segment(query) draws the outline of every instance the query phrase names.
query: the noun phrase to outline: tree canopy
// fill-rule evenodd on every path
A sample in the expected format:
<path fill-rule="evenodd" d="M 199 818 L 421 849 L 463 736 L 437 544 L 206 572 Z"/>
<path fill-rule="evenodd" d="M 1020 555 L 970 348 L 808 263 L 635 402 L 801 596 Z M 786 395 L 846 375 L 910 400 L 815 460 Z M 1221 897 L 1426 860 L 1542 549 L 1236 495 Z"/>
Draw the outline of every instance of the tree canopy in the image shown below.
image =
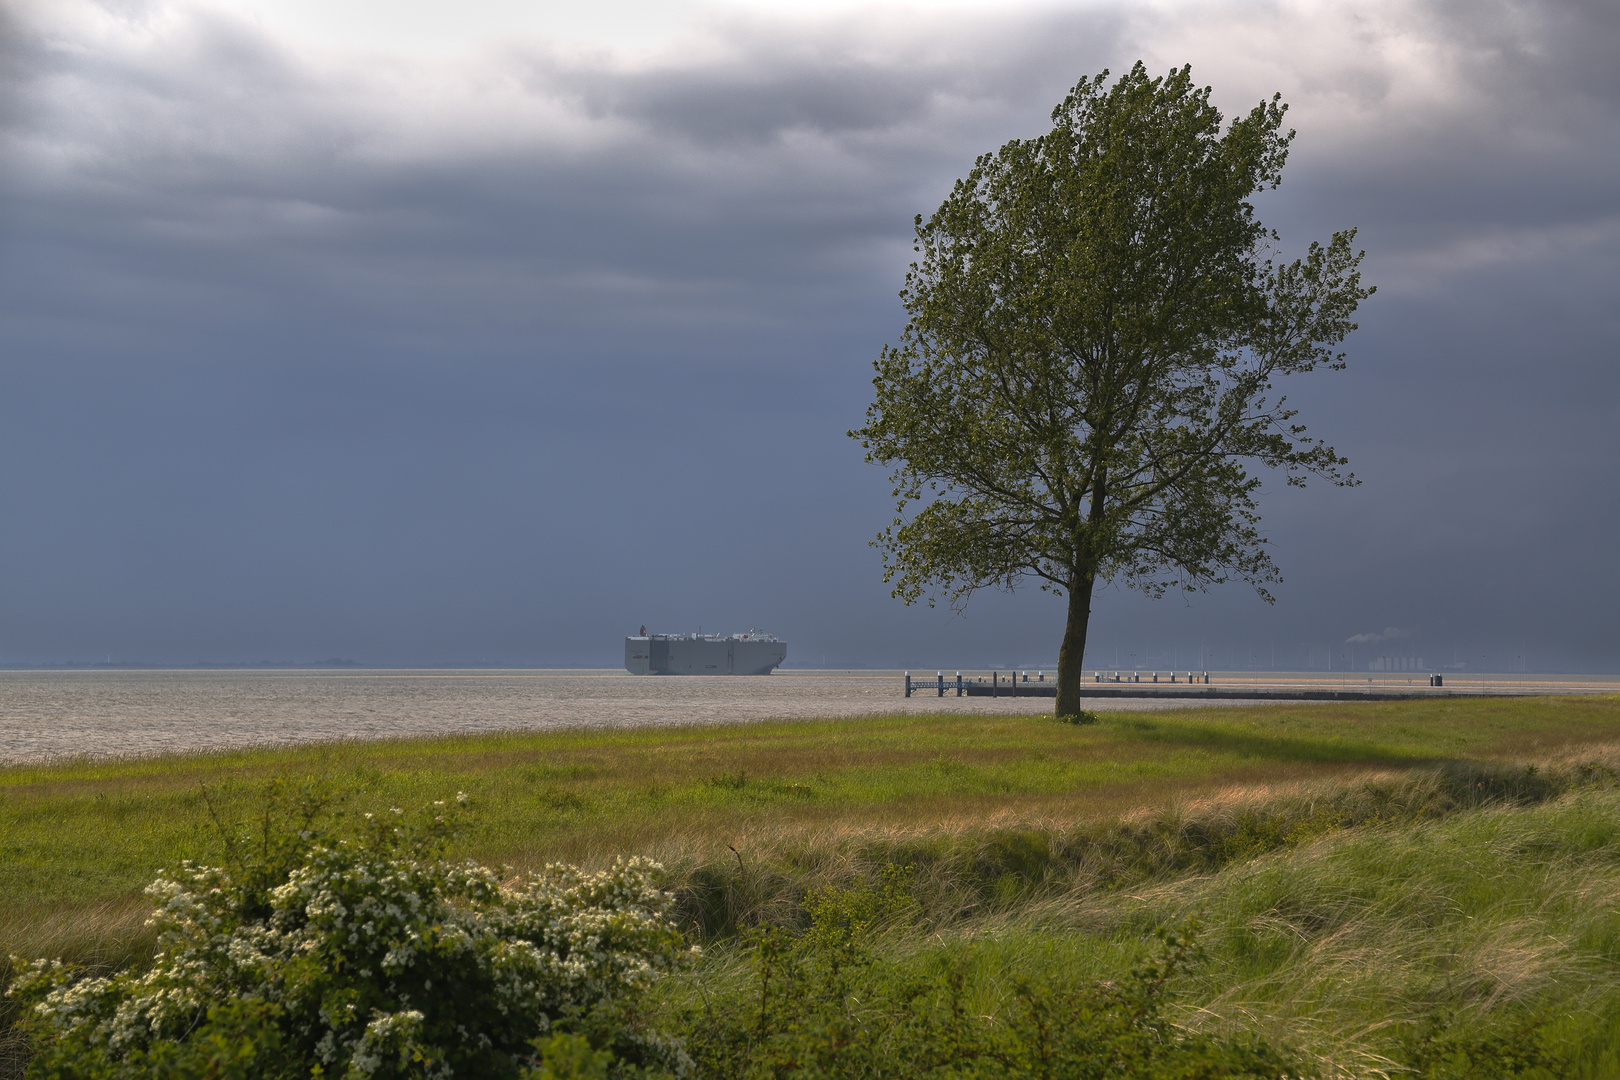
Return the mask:
<path fill-rule="evenodd" d="M 885 346 L 876 362 L 875 398 L 856 437 L 872 461 L 891 467 L 898 517 L 877 539 L 895 597 L 959 604 L 981 587 L 1011 589 L 1031 579 L 1068 600 L 1068 620 L 1059 656 L 1057 714 L 1079 715 L 1084 650 L 1094 585 L 1115 580 L 1157 597 L 1172 589 L 1196 591 L 1236 578 L 1264 589 L 1279 577 L 1259 530 L 1257 465 L 1281 471 L 1293 486 L 1313 474 L 1338 485 L 1355 483 L 1334 449 L 1308 434 L 1273 384 L 1278 377 L 1346 364 L 1336 347 L 1354 328 L 1354 309 L 1374 289 L 1361 287 L 1353 229 L 1338 232 L 1291 263 L 1274 261 L 1279 237 L 1259 222 L 1250 198 L 1278 185 L 1294 131 L 1281 128 L 1287 107 L 1276 95 L 1225 126 L 1208 89 L 1194 86 L 1189 66 L 1152 79 L 1140 63 L 1111 85 L 1106 71 L 1080 83 L 1052 113 L 1052 131 L 982 156 L 930 218 L 915 218 L 915 261 L 901 295 L 910 318 L 897 345 Z"/>

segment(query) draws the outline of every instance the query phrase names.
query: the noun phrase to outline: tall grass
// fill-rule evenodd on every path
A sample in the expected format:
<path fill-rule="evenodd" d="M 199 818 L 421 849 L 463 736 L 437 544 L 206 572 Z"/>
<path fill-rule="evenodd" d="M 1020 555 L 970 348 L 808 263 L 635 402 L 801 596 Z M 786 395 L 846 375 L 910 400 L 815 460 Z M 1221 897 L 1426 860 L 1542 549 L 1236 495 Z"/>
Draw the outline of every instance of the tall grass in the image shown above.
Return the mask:
<path fill-rule="evenodd" d="M 703 941 L 724 938 L 751 924 L 803 922 L 803 896 L 876 878 L 889 866 L 908 866 L 921 926 L 933 932 L 959 922 L 1017 912 L 1023 917 L 1070 904 L 1075 898 L 1118 893 L 1144 884 L 1207 875 L 1230 864 L 1375 827 L 1403 828 L 1488 808 L 1536 806 L 1569 793 L 1613 786 L 1620 746 L 1598 746 L 1576 762 L 1552 761 L 1541 766 L 1457 762 L 1399 772 L 1381 771 L 1353 779 L 1298 780 L 1224 787 L 1109 816 L 1065 817 L 994 816 L 974 822 L 952 819 L 929 825 L 849 822 L 771 836 L 745 834 L 727 857 L 681 839 L 650 849 L 669 868 L 671 885 L 681 894 L 688 931 Z"/>
<path fill-rule="evenodd" d="M 1197 920 L 1208 960 L 1180 985 L 1179 1020 L 1191 1028 L 1234 1031 L 1256 1028 L 1279 1043 L 1306 1047 L 1332 1076 L 1404 1076 L 1425 1038 L 1440 1033 L 1455 1043 L 1479 1045 L 1497 1037 L 1542 1044 L 1560 1060 L 1559 1076 L 1620 1076 L 1620 794 L 1611 787 L 1570 792 L 1537 805 L 1487 804 L 1445 818 L 1392 821 L 1324 833 L 1310 841 L 1228 864 L 1217 871 L 1146 880 L 1124 889 L 1083 892 L 962 924 L 935 948 L 942 953 L 972 951 L 984 976 L 979 1007 L 989 1012 L 1006 1005 L 1008 972 L 1061 970 L 1076 978 L 1113 978 L 1141 959 L 1152 927 Z"/>
<path fill-rule="evenodd" d="M 1196 925 L 1207 959 L 1179 982 L 1173 1015 L 1186 1028 L 1230 1034 L 1257 1030 L 1277 1044 L 1305 1048 L 1329 1077 L 1410 1076 L 1424 1061 L 1473 1056 L 1475 1071 L 1434 1071 L 1432 1076 L 1501 1076 L 1500 1046 L 1533 1047 L 1565 1077 L 1620 1076 L 1620 796 L 1612 770 L 1620 751 L 1610 748 L 1576 763 L 1549 761 L 1541 767 L 1439 767 L 1418 772 L 1223 791 L 1165 808 L 1077 828 L 852 837 L 816 848 L 818 859 L 797 865 L 790 856 L 759 868 L 718 863 L 686 868 L 679 879 L 693 928 L 764 921 L 804 925 L 806 894 L 881 878 L 882 867 L 907 867 L 917 907 L 887 943 L 890 961 L 905 971 L 966 970 L 975 1014 L 994 1017 L 1017 1007 L 1018 986 L 1028 978 L 1069 985 L 1121 978 L 1154 950 L 1156 927 Z M 706 967 L 695 975 L 707 995 L 743 992 L 749 950 L 716 933 Z"/>

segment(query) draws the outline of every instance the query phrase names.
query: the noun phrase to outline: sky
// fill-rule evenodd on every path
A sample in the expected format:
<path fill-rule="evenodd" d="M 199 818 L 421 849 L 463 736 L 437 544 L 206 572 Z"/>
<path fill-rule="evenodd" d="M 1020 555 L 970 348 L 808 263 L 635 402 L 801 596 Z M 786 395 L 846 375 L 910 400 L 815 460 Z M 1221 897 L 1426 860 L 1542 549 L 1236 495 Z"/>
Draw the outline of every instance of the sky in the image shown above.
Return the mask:
<path fill-rule="evenodd" d="M 1281 582 L 1269 607 L 1242 583 L 1157 601 L 1114 587 L 1096 597 L 1087 664 L 1135 667 L 1340 667 L 1391 654 L 1488 670 L 1620 672 L 1620 5 L 1587 2 L 1144 2 L 911 4 L 337 0 L 0 0 L 0 664 L 352 659 L 367 664 L 618 665 L 626 632 L 767 629 L 789 642 L 789 664 L 933 668 L 1051 666 L 1062 634 L 1063 603 L 1035 589 L 976 595 L 961 613 L 892 600 L 870 539 L 894 514 L 887 477 L 845 433 L 863 422 L 875 356 L 899 335 L 913 215 L 932 211 L 977 155 L 1047 129 L 1051 109 L 1079 79 L 1141 60 L 1156 74 L 1187 63 L 1229 116 L 1281 91 L 1297 134 L 1282 187 L 1255 202 L 1289 254 L 1354 225 L 1377 293 L 1362 306 L 1344 372 L 1315 372 L 1286 387 L 1304 422 L 1349 457 L 1359 488 L 1267 486 L 1260 505 Z"/>

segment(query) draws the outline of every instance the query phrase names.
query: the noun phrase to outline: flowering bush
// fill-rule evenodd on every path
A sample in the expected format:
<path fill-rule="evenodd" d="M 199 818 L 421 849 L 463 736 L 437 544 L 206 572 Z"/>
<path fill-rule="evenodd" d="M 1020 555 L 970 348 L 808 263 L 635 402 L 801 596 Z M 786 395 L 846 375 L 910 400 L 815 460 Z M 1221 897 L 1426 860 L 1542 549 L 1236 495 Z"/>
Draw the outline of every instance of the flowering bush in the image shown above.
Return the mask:
<path fill-rule="evenodd" d="M 449 810 L 438 803 L 416 822 L 397 810 L 386 821 L 369 816 L 345 839 L 314 826 L 320 808 L 306 801 L 296 827 L 265 825 L 256 843 L 232 842 L 224 868 L 191 865 L 151 884 L 159 946 L 149 970 L 96 978 L 53 961 L 21 964 L 11 993 L 31 1005 L 38 1047 L 29 1075 L 55 1078 L 172 1077 L 494 1077 L 684 1073 L 690 1065 L 677 1043 L 644 1030 L 636 1013 L 637 1000 L 653 980 L 689 955 L 666 913 L 670 897 L 654 887 L 655 864 L 636 858 L 595 874 L 560 865 L 511 881 L 476 863 L 443 860 Z"/>

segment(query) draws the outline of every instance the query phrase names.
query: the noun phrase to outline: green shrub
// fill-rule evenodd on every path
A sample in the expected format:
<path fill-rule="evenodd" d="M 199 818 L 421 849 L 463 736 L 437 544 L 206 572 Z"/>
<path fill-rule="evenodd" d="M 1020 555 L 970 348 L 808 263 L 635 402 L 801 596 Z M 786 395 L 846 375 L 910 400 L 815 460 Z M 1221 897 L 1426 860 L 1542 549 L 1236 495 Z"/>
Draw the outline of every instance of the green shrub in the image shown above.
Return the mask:
<path fill-rule="evenodd" d="M 1554 1080 L 1569 1075 L 1569 1060 L 1548 1038 L 1546 1017 L 1521 1017 L 1518 1023 L 1498 1030 L 1480 1030 L 1477 1024 L 1457 1024 L 1453 1018 L 1431 1017 L 1405 1041 L 1403 1058 L 1416 1080 L 1510 1080 L 1517 1077 L 1526 1080 Z"/>
<path fill-rule="evenodd" d="M 561 864 L 508 882 L 488 867 L 442 859 L 451 811 L 440 802 L 412 820 L 399 811 L 338 835 L 319 800 L 304 797 L 284 819 L 267 812 L 258 837 L 229 843 L 225 868 L 187 865 L 147 889 L 156 902 L 157 951 L 149 968 L 100 978 L 59 962 L 12 963 L 19 970 L 10 993 L 32 1008 L 28 1023 L 36 1045 L 29 1076 L 66 1080 L 138 1077 L 444 1077 L 593 1076 L 650 1070 L 683 1073 L 690 1065 L 678 1044 L 647 1029 L 636 1008 L 649 983 L 689 955 L 666 914 L 670 898 L 654 886 L 655 864 L 635 859 L 594 875 Z"/>

